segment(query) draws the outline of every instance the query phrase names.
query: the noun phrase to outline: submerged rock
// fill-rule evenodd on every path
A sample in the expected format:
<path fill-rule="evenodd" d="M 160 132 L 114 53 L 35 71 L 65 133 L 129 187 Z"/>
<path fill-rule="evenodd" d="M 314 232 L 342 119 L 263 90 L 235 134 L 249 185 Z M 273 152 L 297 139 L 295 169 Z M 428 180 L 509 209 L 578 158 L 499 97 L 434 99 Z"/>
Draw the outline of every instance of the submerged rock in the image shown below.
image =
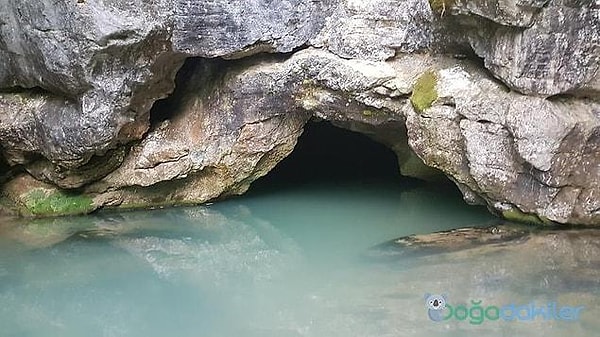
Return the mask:
<path fill-rule="evenodd" d="M 382 257 L 389 257 L 390 260 L 402 257 L 415 256 L 423 256 L 435 254 L 448 253 L 463 250 L 477 248 L 484 246 L 503 246 L 520 244 L 530 239 L 533 229 L 520 225 L 503 224 L 486 227 L 469 227 L 456 229 L 428 234 L 418 235 L 413 235 L 392 240 L 374 247 L 370 252 L 375 259 Z"/>
<path fill-rule="evenodd" d="M 311 119 L 326 120 L 337 126 L 363 133 L 395 150 L 402 174 L 435 181 L 441 171 L 456 183 L 469 203 L 486 204 L 493 212 L 515 221 L 600 225 L 600 7 L 592 0 L 466 1 L 384 0 L 354 1 L 262 0 L 249 3 L 176 1 L 62 1 L 16 1 L 0 4 L 0 147 L 12 175 L 2 192 L 19 205 L 28 208 L 18 181 L 27 173 L 48 190 L 93 200 L 77 211 L 83 213 L 102 207 L 152 207 L 203 202 L 245 192 L 253 181 L 264 175 L 292 151 L 305 123 Z M 177 70 L 177 89 L 168 99 L 162 100 L 174 90 Z M 59 210 L 44 215 L 73 213 Z"/>
<path fill-rule="evenodd" d="M 572 228 L 542 228 L 507 223 L 485 227 L 473 227 L 420 235 L 416 235 L 395 239 L 371 248 L 364 256 L 368 261 L 400 266 L 423 271 L 423 280 L 434 274 L 450 272 L 440 270 L 451 268 L 461 269 L 468 265 L 469 274 L 474 275 L 477 279 L 466 280 L 474 289 L 468 290 L 474 293 L 484 294 L 487 288 L 490 291 L 501 284 L 506 287 L 512 284 L 523 284 L 532 287 L 519 289 L 520 293 L 528 294 L 550 290 L 560 292 L 579 291 L 577 292 L 596 291 L 600 288 L 600 257 L 600 231 L 596 229 Z M 462 282 L 460 276 L 455 275 L 456 283 Z M 522 264 L 523 256 L 527 256 L 528 263 Z M 456 289 L 465 289 L 457 286 Z"/>

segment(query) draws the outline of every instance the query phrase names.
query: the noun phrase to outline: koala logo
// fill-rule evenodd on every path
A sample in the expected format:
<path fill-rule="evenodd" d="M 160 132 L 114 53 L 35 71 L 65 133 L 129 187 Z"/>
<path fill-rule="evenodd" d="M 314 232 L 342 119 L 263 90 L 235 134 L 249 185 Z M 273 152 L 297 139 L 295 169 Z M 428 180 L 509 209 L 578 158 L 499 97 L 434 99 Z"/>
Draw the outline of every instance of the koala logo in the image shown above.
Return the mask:
<path fill-rule="evenodd" d="M 439 295 L 425 294 L 424 298 L 425 298 L 427 309 L 428 307 L 428 315 L 431 320 L 438 322 L 443 320 L 442 312 L 445 308 L 447 302 L 446 295 Z"/>

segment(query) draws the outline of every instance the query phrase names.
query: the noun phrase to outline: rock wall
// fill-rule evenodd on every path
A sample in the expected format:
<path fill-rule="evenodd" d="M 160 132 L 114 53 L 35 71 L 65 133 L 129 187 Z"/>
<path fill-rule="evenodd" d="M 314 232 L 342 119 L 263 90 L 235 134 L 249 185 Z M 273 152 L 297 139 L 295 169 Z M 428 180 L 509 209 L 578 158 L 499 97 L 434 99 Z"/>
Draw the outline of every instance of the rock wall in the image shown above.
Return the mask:
<path fill-rule="evenodd" d="M 0 146 L 8 170 L 3 187 L 5 198 L 15 203 L 23 214 L 54 215 L 88 212 L 100 207 L 152 207 L 202 202 L 244 192 L 254 180 L 264 175 L 292 151 L 305 123 L 312 118 L 325 119 L 337 126 L 366 134 L 397 152 L 402 174 L 429 179 L 440 170 L 456 183 L 469 203 L 484 204 L 503 217 L 533 222 L 600 225 L 600 3 L 595 0 L 325 0 L 252 1 L 236 4 L 226 1 L 154 0 L 150 1 L 88 0 L 13 0 L 0 2 Z"/>

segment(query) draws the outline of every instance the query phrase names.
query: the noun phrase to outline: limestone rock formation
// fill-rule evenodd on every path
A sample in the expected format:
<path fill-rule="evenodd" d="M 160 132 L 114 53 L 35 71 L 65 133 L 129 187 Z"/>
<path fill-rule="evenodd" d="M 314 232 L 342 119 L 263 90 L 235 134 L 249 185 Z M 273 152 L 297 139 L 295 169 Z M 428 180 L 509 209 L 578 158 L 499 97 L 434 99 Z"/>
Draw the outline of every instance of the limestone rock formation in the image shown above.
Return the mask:
<path fill-rule="evenodd" d="M 87 187 L 90 193 L 100 193 L 101 197 L 125 206 L 129 204 L 152 204 L 157 200 L 168 203 L 203 202 L 223 195 L 244 193 L 252 181 L 264 175 L 293 150 L 304 125 L 312 115 L 348 127 L 366 131 L 369 127 L 377 138 L 385 138 L 385 134 L 376 134 L 377 126 L 399 128 L 403 119 L 399 108 L 385 112 L 385 105 L 396 106 L 395 102 L 373 97 L 369 90 L 393 78 L 393 70 L 368 61 L 348 61 L 324 51 L 311 49 L 298 52 L 284 63 L 272 58 L 258 57 L 255 62 L 248 61 L 242 68 L 235 62 L 209 61 L 199 60 L 191 63 L 184 70 L 192 74 L 181 83 L 184 88 L 175 101 L 172 119 L 163 122 L 150 132 L 142 142 L 132 148 L 122 166 L 98 182 Z M 208 91 L 204 86 L 208 83 L 219 83 Z M 398 140 L 390 136 L 390 144 Z"/>
<path fill-rule="evenodd" d="M 0 101 L 0 136 L 6 160 L 13 165 L 24 165 L 36 178 L 46 180 L 65 188 L 75 188 L 94 180 L 118 167 L 122 156 L 107 152 L 122 143 L 141 138 L 148 127 L 148 112 L 155 100 L 166 96 L 173 88 L 173 79 L 184 58 L 174 53 L 171 42 L 172 19 L 166 15 L 170 10 L 168 1 L 61 1 L 3 1 L 0 5 L 0 88 L 3 92 Z M 92 157 L 105 157 L 97 161 Z"/>
<path fill-rule="evenodd" d="M 101 207 L 150 207 L 202 202 L 244 192 L 255 179 L 266 174 L 293 149 L 305 123 L 312 119 L 326 120 L 340 127 L 366 134 L 397 152 L 402 174 L 429 179 L 440 170 L 456 183 L 469 203 L 486 204 L 493 211 L 505 217 L 532 222 L 600 225 L 600 4 L 594 0 L 402 0 L 254 1 L 248 2 L 172 0 L 134 1 L 83 0 L 31 1 L 17 0 L 0 2 L 0 146 L 9 171 L 3 194 L 25 209 L 24 214 L 67 214 L 76 209 L 85 212 Z M 73 201 L 82 208 L 60 209 Z M 44 204 L 43 195 L 54 198 Z"/>
<path fill-rule="evenodd" d="M 419 0 L 378 0 L 368 1 L 352 0 L 350 1 L 341 1 L 327 21 L 326 26 L 320 34 L 311 41 L 311 45 L 327 48 L 331 52 L 341 57 L 348 58 L 357 58 L 375 60 L 384 60 L 392 57 L 398 52 L 412 52 L 427 49 L 433 40 L 433 15 L 427 2 Z"/>
<path fill-rule="evenodd" d="M 424 111 L 408 110 L 407 125 L 411 147 L 428 165 L 439 168 L 448 174 L 456 181 L 468 200 L 475 202 L 481 199 L 506 217 L 522 218 L 522 213 L 537 214 L 541 219 L 562 222 L 594 224 L 598 221 L 600 204 L 596 195 L 599 189 L 600 163 L 598 136 L 600 129 L 600 106 L 595 102 L 566 97 L 553 100 L 527 96 L 505 90 L 503 86 L 479 73 L 464 67 L 447 67 L 437 72 L 434 88 L 437 97 L 432 106 Z"/>
<path fill-rule="evenodd" d="M 203 57 L 211 57 L 224 56 L 230 58 L 238 58 L 260 52 L 277 52 L 288 53 L 305 44 L 320 31 L 334 4 L 334 0 L 317 1 L 295 0 L 265 1 L 213 1 L 175 0 L 174 5 L 174 22 L 173 41 L 174 49 L 185 54 Z"/>
<path fill-rule="evenodd" d="M 535 95 L 545 97 L 566 93 L 577 93 L 581 88 L 590 84 L 599 73 L 600 65 L 600 5 L 596 0 L 499 1 L 464 1 L 459 7 L 466 8 L 471 12 L 490 20 L 481 24 L 485 28 L 470 36 L 471 43 L 476 53 L 485 59 L 485 66 L 497 77 L 513 89 L 529 95 Z"/>

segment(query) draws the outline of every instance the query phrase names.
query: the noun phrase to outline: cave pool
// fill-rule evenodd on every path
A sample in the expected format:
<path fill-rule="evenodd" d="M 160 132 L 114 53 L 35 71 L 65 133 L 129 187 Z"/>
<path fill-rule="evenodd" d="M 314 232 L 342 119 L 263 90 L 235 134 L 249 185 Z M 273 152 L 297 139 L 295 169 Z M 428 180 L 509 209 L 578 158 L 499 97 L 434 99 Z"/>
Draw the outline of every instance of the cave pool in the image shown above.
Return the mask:
<path fill-rule="evenodd" d="M 597 336 L 600 293 L 596 284 L 565 287 L 559 266 L 553 275 L 541 275 L 526 267 L 528 256 L 507 257 L 476 255 L 456 260 L 441 256 L 426 261 L 409 257 L 391 261 L 364 257 L 371 247 L 394 238 L 417 233 L 426 233 L 465 226 L 479 226 L 497 221 L 482 208 L 465 205 L 455 188 L 416 184 L 405 186 L 383 182 L 322 183 L 287 186 L 275 190 L 252 192 L 245 196 L 204 206 L 130 212 L 101 212 L 91 216 L 4 222 L 0 228 L 0 336 L 40 337 L 45 336 L 179 336 L 313 336 L 317 337 L 416 336 Z M 482 307 L 504 303 L 559 302 L 564 305 L 586 306 L 577 321 L 542 320 L 520 321 L 485 320 L 480 325 L 453 318 L 440 323 L 430 320 L 424 298 L 426 293 L 445 294 L 450 302 L 469 305 L 471 300 L 482 300 Z M 544 278 L 553 277 L 555 282 L 540 282 Z"/>

